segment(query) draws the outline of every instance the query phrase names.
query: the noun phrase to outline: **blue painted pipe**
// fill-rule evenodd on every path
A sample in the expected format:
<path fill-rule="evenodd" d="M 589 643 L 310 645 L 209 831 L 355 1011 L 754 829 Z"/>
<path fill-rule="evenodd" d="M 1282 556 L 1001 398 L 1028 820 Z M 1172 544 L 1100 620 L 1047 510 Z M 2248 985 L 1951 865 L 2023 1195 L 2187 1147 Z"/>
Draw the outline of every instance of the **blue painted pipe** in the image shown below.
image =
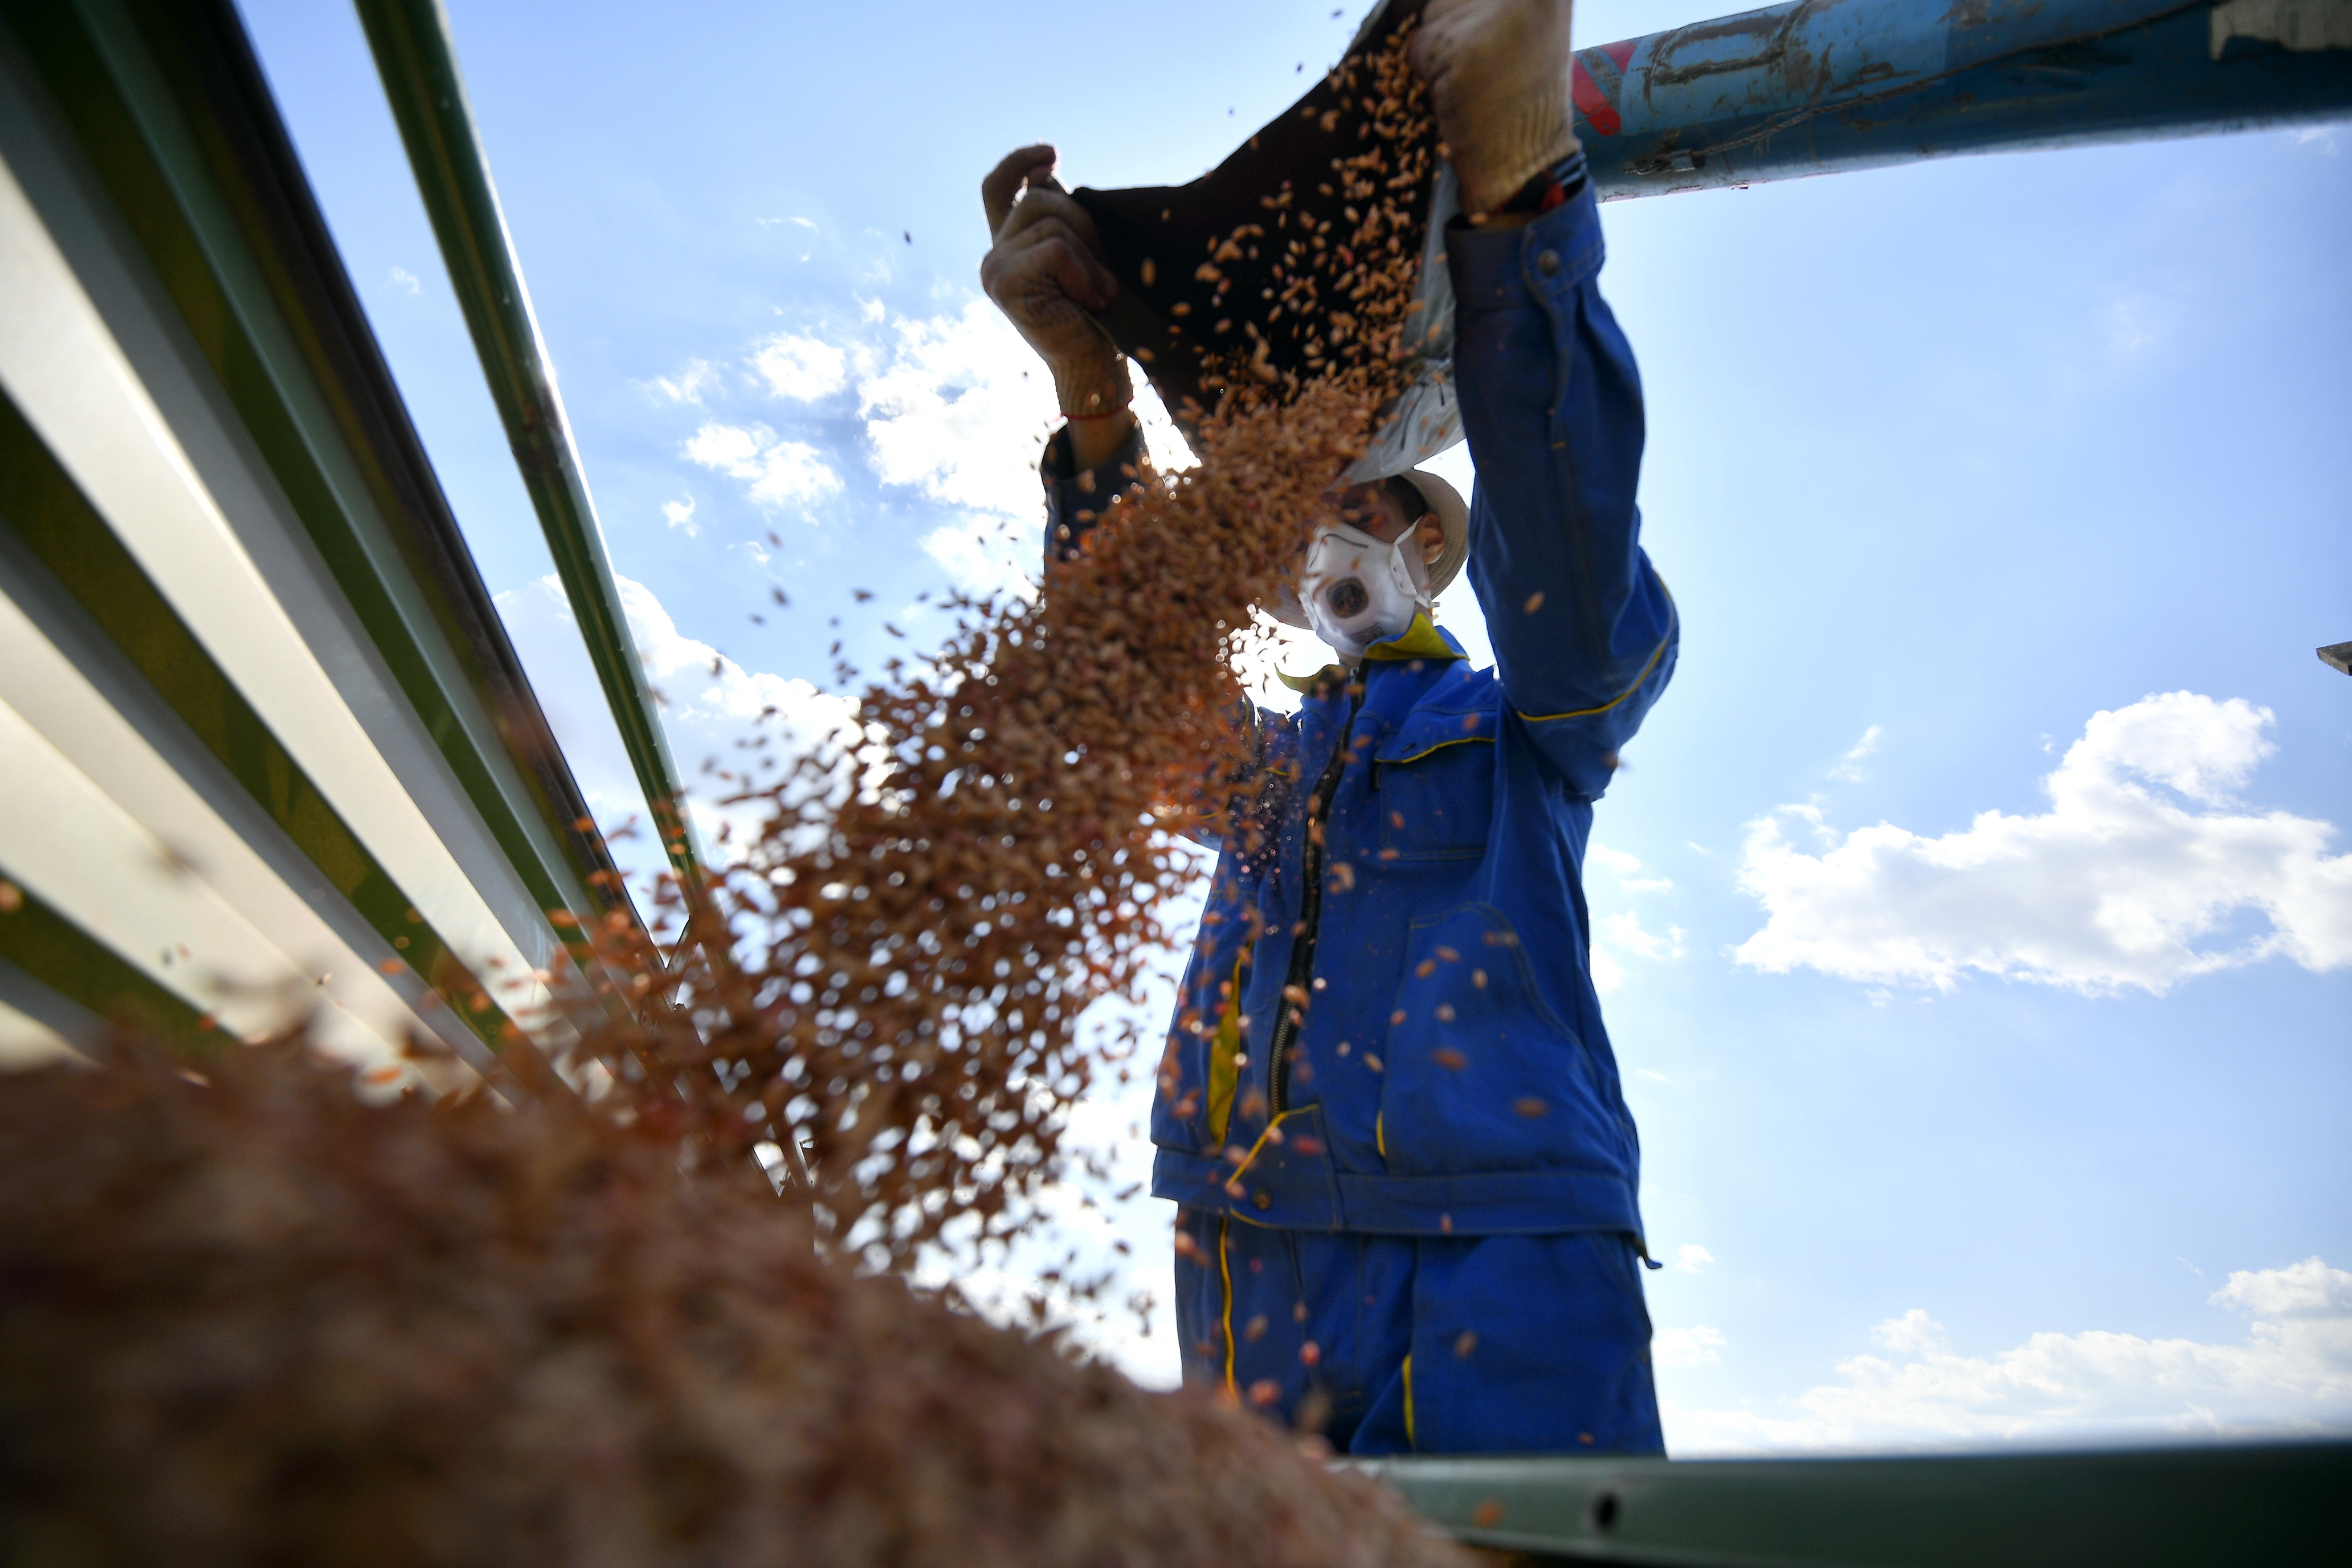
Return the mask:
<path fill-rule="evenodd" d="M 1613 200 L 1915 162 L 1936 156 L 2217 132 L 2352 116 L 2352 0 L 1798 0 L 1576 53 L 1572 83 L 1577 125 L 1601 198 Z"/>

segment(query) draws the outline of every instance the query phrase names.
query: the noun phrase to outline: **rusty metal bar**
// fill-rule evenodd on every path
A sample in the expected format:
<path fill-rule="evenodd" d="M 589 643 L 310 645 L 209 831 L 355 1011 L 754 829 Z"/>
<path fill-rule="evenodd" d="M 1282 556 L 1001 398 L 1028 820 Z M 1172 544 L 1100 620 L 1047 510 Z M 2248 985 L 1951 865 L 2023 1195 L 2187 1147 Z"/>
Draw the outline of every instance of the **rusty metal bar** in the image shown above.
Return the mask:
<path fill-rule="evenodd" d="M 1577 125 L 1601 199 L 1615 200 L 1915 162 L 1945 155 L 2205 133 L 2352 116 L 2352 0 L 1798 0 L 1577 52 L 1571 78 Z"/>

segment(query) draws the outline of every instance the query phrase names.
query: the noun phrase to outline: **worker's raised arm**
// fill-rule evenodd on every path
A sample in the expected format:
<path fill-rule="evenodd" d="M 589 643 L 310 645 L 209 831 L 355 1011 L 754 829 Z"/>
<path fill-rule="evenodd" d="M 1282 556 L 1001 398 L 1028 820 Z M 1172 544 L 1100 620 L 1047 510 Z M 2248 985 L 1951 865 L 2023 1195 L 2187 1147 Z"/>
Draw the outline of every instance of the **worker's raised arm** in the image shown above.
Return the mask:
<path fill-rule="evenodd" d="M 1446 244 L 1457 300 L 1454 374 L 1476 475 L 1469 522 L 1468 574 L 1486 616 L 1506 700 L 1581 795 L 1600 795 L 1616 758 L 1673 671 L 1678 631 L 1674 604 L 1641 547 L 1635 499 L 1644 426 L 1640 383 L 1629 346 L 1596 287 L 1603 244 L 1591 189 L 1520 227 L 1452 232 Z"/>
<path fill-rule="evenodd" d="M 1644 429 L 1641 387 L 1631 350 L 1596 286 L 1603 251 L 1598 212 L 1571 128 L 1568 101 L 1570 5 L 1563 0 L 1431 0 L 1413 47 L 1469 214 L 1448 228 L 1444 245 L 1456 300 L 1454 367 L 1462 416 L 1477 474 L 1469 519 L 1468 574 L 1487 621 L 1506 702 L 1581 796 L 1599 796 L 1627 740 L 1672 673 L 1678 637 L 1674 605 L 1641 548 L 1635 496 Z"/>
<path fill-rule="evenodd" d="M 1118 282 L 1101 258 L 1093 218 L 1054 180 L 1055 148 L 1042 143 L 1009 153 L 983 180 L 982 195 L 992 243 L 979 268 L 983 289 L 1043 361 L 1055 384 L 1058 405 L 1069 422 L 1049 440 L 1041 470 L 1047 501 L 1046 567 L 1067 556 L 1113 499 L 1135 482 L 1145 462 L 1140 429 L 1131 411 L 1132 384 L 1125 361 L 1097 315 L 1117 295 Z"/>

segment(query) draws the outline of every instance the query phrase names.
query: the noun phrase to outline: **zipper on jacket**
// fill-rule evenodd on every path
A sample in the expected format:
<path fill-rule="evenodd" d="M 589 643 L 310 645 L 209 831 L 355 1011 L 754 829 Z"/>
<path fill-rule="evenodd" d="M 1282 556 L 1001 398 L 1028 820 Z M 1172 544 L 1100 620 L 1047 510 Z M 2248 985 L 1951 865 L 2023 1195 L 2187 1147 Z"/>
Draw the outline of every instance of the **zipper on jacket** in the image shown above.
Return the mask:
<path fill-rule="evenodd" d="M 1323 838 L 1330 805 L 1349 760 L 1353 722 L 1360 708 L 1365 690 L 1361 675 L 1349 685 L 1349 702 L 1330 757 L 1311 797 L 1306 816 L 1302 863 L 1302 896 L 1300 918 L 1269 1049 L 1268 1065 L 1271 1116 L 1277 1118 L 1288 1110 L 1288 1057 L 1307 1004 L 1292 999 L 1291 992 L 1311 998 L 1315 952 L 1319 925 L 1325 852 Z"/>

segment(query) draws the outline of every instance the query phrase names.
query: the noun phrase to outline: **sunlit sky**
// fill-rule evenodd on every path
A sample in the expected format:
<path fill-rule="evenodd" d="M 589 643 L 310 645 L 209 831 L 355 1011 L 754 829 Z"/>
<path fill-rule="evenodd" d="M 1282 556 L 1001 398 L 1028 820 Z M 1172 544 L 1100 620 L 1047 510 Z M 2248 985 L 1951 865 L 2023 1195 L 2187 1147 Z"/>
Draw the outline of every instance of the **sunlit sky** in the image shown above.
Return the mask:
<path fill-rule="evenodd" d="M 2312 653 L 2352 633 L 2352 126 L 1975 159 L 1609 206 L 1604 287 L 1642 360 L 1649 407 L 1644 537 L 1683 613 L 1683 664 L 1599 813 L 1591 889 L 1605 1006 L 1644 1142 L 1651 1300 L 1669 1445 L 1676 1452 L 2032 1443 L 2352 1428 L 2352 685 Z M 830 643 L 866 667 L 943 629 L 919 593 L 1015 584 L 1038 553 L 1034 447 L 1053 410 L 1045 379 L 978 293 L 981 174 L 1016 144 L 1057 142 L 1066 184 L 1157 184 L 1195 176 L 1331 63 L 1358 15 L 1289 0 L 991 7 L 449 0 L 463 68 L 639 637 L 689 772 L 771 701 L 814 724 L 832 713 Z M 561 601 L 352 15 L 317 0 L 243 0 L 282 109 L 452 500 L 591 797 L 616 820 L 641 807 Z M 1684 0 L 1587 0 L 1576 18 L 1580 46 L 1702 19 Z M 1138 1289 L 1165 1279 L 1168 1208 L 1140 1196 L 1116 1210 Z M 1145 1382 L 1175 1376 L 1165 1316 L 1150 1336 L 1108 1323 L 1097 1342 Z M 1087 1117 L 1134 1179 L 1140 1101 L 1111 1093 Z M 1481 648 L 1475 603 L 1454 593 L 1441 617 Z"/>

